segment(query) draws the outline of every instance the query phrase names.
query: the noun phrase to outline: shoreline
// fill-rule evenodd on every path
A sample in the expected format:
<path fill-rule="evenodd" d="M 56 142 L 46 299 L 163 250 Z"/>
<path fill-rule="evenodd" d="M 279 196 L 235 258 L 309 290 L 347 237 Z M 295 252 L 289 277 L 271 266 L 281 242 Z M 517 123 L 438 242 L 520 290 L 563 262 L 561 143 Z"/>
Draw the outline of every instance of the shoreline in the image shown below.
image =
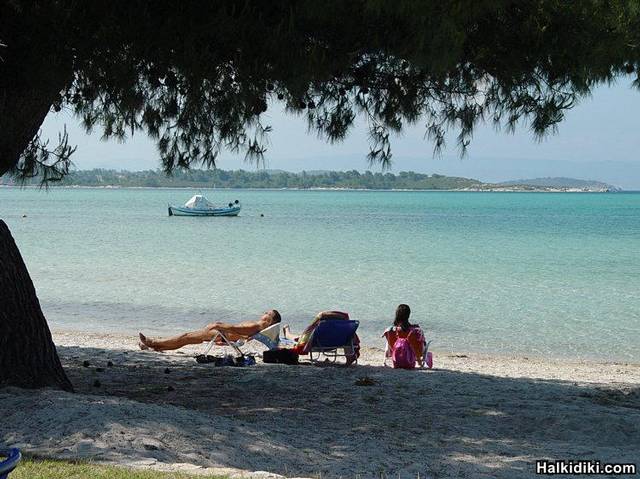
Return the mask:
<path fill-rule="evenodd" d="M 433 347 L 429 349 L 434 355 L 434 369 L 440 369 L 437 363 L 440 358 L 446 359 L 443 367 L 482 372 L 489 374 L 512 374 L 515 368 L 527 376 L 543 378 L 553 374 L 554 369 L 564 371 L 573 368 L 581 369 L 582 377 L 602 369 L 626 368 L 635 372 L 633 376 L 640 385 L 640 362 L 617 360 L 592 360 L 575 358 L 549 357 L 532 354 L 528 355 L 505 353 L 491 353 L 462 350 L 446 351 Z M 112 350 L 139 351 L 137 334 L 132 335 L 113 332 L 98 333 L 81 331 L 73 329 L 54 329 L 52 333 L 55 344 L 63 346 L 87 346 Z M 362 344 L 359 365 L 376 367 L 381 366 L 384 360 L 384 348 Z M 169 351 L 157 354 L 169 357 L 177 354 L 189 358 L 200 353 L 203 345 L 184 347 L 177 351 Z M 262 349 L 249 348 L 251 353 L 260 353 Z M 472 361 L 476 365 L 469 365 Z"/>
<path fill-rule="evenodd" d="M 297 188 L 293 187 L 273 188 L 261 188 L 253 187 L 241 188 L 189 186 L 130 186 L 108 185 L 101 186 L 83 185 L 49 185 L 48 188 L 55 189 L 87 189 L 110 190 L 184 190 L 239 191 L 243 190 L 250 191 L 333 191 L 356 192 L 455 192 L 478 193 L 596 193 L 600 194 L 615 193 L 636 193 L 640 192 L 635 190 L 593 190 L 577 188 L 556 188 L 550 187 L 528 188 L 498 187 L 447 189 L 382 189 L 360 188 L 323 187 Z M 0 188 L 17 189 L 41 189 L 40 185 L 10 185 L 0 184 Z"/>
<path fill-rule="evenodd" d="M 505 361 L 544 362 L 551 363 L 604 365 L 635 366 L 640 367 L 640 359 L 615 358 L 607 357 L 579 357 L 569 354 L 564 355 L 556 353 L 552 355 L 540 352 L 502 352 L 468 349 L 448 349 L 440 348 L 436 342 L 435 346 L 430 346 L 429 350 L 440 356 L 472 356 L 483 360 L 496 361 L 500 360 Z M 97 331 L 93 329 L 81 330 L 75 327 L 56 327 L 48 323 L 54 338 L 76 338 L 85 335 L 93 341 L 103 341 L 115 350 L 120 343 L 126 349 L 137 340 L 138 331 L 121 332 L 117 331 Z M 377 333 L 371 336 L 361 335 L 361 350 L 370 352 L 374 356 L 378 353 L 382 354 L 384 341 Z M 379 345 L 371 345 L 369 340 L 378 341 Z M 176 334 L 175 332 L 167 335 Z"/>
<path fill-rule="evenodd" d="M 200 349 L 192 346 L 179 352 L 157 353 L 136 349 L 136 338 L 117 334 L 94 334 L 59 330 L 52 333 L 62 362 L 76 390 L 75 395 L 54 390 L 23 391 L 14 388 L 0 389 L 0 413 L 6 419 L 0 441 L 21 447 L 28 455 L 84 460 L 160 470 L 223 474 L 233 477 L 371 477 L 390 476 L 433 478 L 480 477 L 494 478 L 535 477 L 535 459 L 593 459 L 605 462 L 635 462 L 640 444 L 640 365 L 581 361 L 574 362 L 435 352 L 433 370 L 403 371 L 381 366 L 383 353 L 379 348 L 363 348 L 358 365 L 351 367 L 262 364 L 241 368 L 197 364 L 191 355 Z"/>

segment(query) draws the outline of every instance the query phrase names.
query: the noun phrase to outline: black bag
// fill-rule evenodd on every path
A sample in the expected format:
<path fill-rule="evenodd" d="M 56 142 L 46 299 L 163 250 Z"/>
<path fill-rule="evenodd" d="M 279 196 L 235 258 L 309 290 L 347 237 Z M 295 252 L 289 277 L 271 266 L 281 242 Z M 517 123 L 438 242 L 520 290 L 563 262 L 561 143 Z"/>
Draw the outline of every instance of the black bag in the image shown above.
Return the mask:
<path fill-rule="evenodd" d="M 264 363 L 276 363 L 294 365 L 298 364 L 299 355 L 291 349 L 277 349 L 273 350 L 268 350 L 263 352 L 262 358 Z"/>

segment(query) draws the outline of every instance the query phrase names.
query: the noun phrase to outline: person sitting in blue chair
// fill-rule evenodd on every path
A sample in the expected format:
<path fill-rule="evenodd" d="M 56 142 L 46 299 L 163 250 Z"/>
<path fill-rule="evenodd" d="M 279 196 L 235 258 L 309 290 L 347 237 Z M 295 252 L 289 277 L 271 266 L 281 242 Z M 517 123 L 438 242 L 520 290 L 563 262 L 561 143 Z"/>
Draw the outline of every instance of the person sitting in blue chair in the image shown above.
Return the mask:
<path fill-rule="evenodd" d="M 311 360 L 314 361 L 314 353 L 323 355 L 335 361 L 338 356 L 345 356 L 347 365 L 357 362 L 360 352 L 360 342 L 356 332 L 360 322 L 349 319 L 348 313 L 337 311 L 324 311 L 319 313 L 299 337 L 292 334 L 288 326 L 283 327 L 284 338 L 293 341 L 293 350 L 297 353 L 302 355 L 309 354 Z M 339 349 L 343 350 L 344 354 L 337 354 Z"/>

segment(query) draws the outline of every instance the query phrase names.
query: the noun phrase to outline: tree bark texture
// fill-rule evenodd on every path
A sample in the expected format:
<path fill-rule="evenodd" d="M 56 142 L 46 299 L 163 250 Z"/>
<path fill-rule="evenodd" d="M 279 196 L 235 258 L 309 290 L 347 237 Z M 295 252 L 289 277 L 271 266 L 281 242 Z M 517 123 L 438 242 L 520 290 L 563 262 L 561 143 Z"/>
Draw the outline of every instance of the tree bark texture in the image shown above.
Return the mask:
<path fill-rule="evenodd" d="M 34 286 L 17 246 L 6 224 L 0 219 L 0 386 L 16 386 L 24 388 L 37 388 L 49 386 L 57 387 L 69 391 L 74 390 L 62 367 L 48 326 L 40 306 Z"/>

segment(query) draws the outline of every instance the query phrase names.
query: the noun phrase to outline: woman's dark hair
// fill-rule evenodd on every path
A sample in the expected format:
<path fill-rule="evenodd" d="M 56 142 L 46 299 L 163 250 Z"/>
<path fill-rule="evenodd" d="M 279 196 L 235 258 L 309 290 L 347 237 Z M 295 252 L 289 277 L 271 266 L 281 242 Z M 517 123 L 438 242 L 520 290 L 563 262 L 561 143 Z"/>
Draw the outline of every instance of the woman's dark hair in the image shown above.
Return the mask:
<path fill-rule="evenodd" d="M 281 316 L 279 312 L 277 310 L 273 309 L 271 311 L 273 320 L 273 324 L 282 322 L 281 321 Z"/>
<path fill-rule="evenodd" d="M 394 323 L 394 326 L 399 326 L 402 330 L 407 331 L 410 327 L 409 319 L 411 311 L 409 306 L 405 304 L 401 304 L 397 306 Z"/>

